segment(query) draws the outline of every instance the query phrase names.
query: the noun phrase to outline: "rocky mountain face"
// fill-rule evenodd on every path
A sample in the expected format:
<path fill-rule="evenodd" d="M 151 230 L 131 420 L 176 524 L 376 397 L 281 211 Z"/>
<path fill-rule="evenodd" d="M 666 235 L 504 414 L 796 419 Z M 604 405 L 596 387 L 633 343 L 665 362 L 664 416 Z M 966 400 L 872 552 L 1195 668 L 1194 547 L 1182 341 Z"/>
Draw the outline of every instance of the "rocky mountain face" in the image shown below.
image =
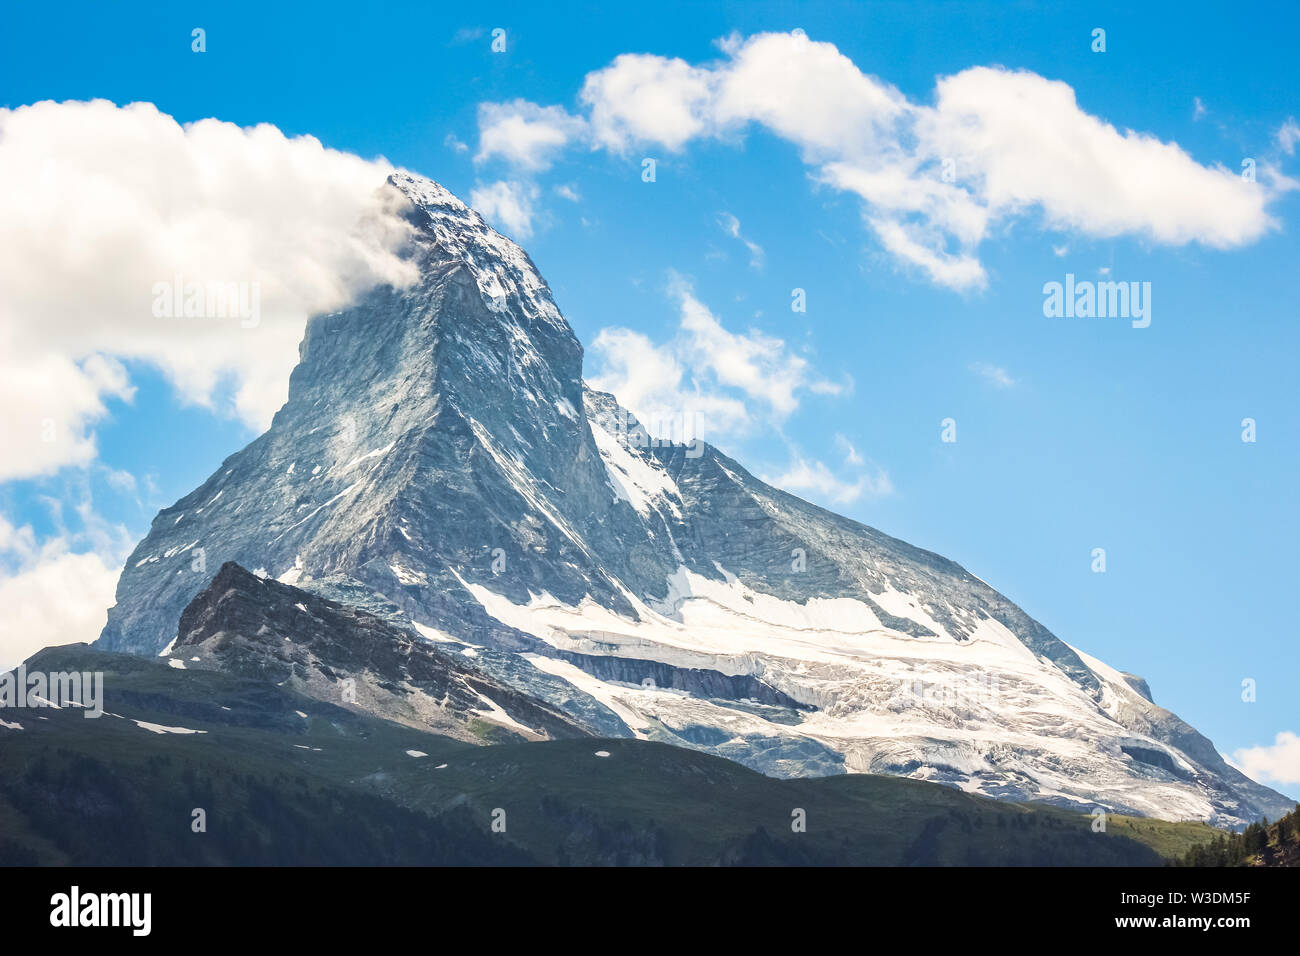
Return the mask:
<path fill-rule="evenodd" d="M 181 614 L 178 637 L 164 652 L 172 665 L 184 669 L 215 668 L 245 677 L 267 680 L 323 701 L 357 709 L 420 729 L 471 742 L 555 739 L 590 736 L 576 721 L 472 667 L 467 658 L 474 650 L 449 651 L 358 607 L 336 603 L 288 585 L 256 576 L 229 561 Z"/>
<path fill-rule="evenodd" d="M 200 487 L 160 514 L 125 566 L 100 647 L 155 655 L 176 638 L 181 613 L 212 577 L 208 568 L 229 561 L 388 623 L 375 637 L 415 650 L 413 634 L 496 683 L 488 697 L 523 727 L 542 730 L 536 711 L 512 712 L 501 688 L 508 687 L 592 733 L 657 740 L 713 752 L 779 777 L 874 771 L 937 781 L 989 796 L 1235 824 L 1284 811 L 1291 802 L 1228 767 L 1208 740 L 1153 702 L 1145 684 L 1069 646 L 984 582 L 947 560 L 767 486 L 713 446 L 660 443 L 610 396 L 583 387 L 581 348 L 528 257 L 439 185 L 396 173 L 385 186 L 404 197 L 414 236 L 407 253 L 422 275 L 414 287 L 377 289 L 354 307 L 310 322 L 286 403 L 266 433 L 230 458 Z M 311 656 L 290 662 L 293 674 L 333 669 L 329 649 L 308 646 Z M 177 647 L 197 626 L 187 612 Z M 417 679 L 385 677 L 423 694 Z M 309 635 L 286 631 L 291 645 Z"/>

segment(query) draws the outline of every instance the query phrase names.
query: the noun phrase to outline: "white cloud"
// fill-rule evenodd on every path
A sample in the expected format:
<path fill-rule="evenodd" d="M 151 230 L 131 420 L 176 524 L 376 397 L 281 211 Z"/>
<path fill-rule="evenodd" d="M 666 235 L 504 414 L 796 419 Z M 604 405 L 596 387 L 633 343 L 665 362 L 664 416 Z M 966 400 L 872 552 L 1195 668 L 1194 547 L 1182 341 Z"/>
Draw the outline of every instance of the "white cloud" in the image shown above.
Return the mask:
<path fill-rule="evenodd" d="M 994 216 L 1012 215 L 1029 207 L 1040 208 L 1048 225 L 1093 236 L 1141 235 L 1162 243 L 1181 244 L 1195 241 L 1223 249 L 1256 240 L 1273 224 L 1265 209 L 1270 193 L 1223 167 L 1202 167 L 1178 146 L 1132 130 L 1122 131 L 1080 109 L 1071 86 L 1028 72 L 978 66 L 938 81 L 936 107 L 925 112 L 918 126 L 931 156 L 956 156 L 958 181 L 970 175 L 972 192 Z"/>
<path fill-rule="evenodd" d="M 837 476 L 822 461 L 808 460 L 798 456 L 784 473 L 771 477 L 764 477 L 763 481 L 791 492 L 804 492 L 840 505 L 852 503 L 865 495 L 878 497 L 892 493 L 893 487 L 888 475 L 878 469 L 873 475 L 862 471 L 853 479 L 844 479 Z"/>
<path fill-rule="evenodd" d="M 987 382 L 999 388 L 1010 388 L 1015 386 L 1016 382 L 1004 368 L 985 362 L 977 362 L 970 365 L 971 369 Z"/>
<path fill-rule="evenodd" d="M 792 353 L 783 340 L 752 329 L 744 333 L 731 332 L 695 295 L 689 283 L 673 273 L 667 289 L 681 311 L 676 337 L 658 346 L 641 333 L 613 327 L 601 330 L 589 350 L 596 363 L 589 379 L 594 386 L 613 393 L 625 407 L 646 423 L 686 412 L 697 417 L 700 435 L 715 439 L 746 434 L 761 424 L 776 428 L 798 408 L 802 391 L 828 392 L 842 388 L 815 376 L 806 360 Z"/>
<path fill-rule="evenodd" d="M 834 437 L 835 443 L 841 450 L 844 455 L 846 463 L 850 465 L 859 466 L 865 464 L 864 460 L 855 447 L 844 435 L 837 433 Z"/>
<path fill-rule="evenodd" d="M 1300 144 L 1300 125 L 1293 117 L 1290 117 L 1280 126 L 1276 134 L 1276 139 L 1279 146 L 1288 157 L 1295 154 L 1297 144 Z"/>
<path fill-rule="evenodd" d="M 791 462 L 782 473 L 762 479 L 769 483 L 794 493 L 802 493 L 840 505 L 850 504 L 864 497 L 882 497 L 893 493 L 894 488 L 887 473 L 864 457 L 844 434 L 836 433 L 832 439 L 843 457 L 843 468 L 852 473 L 847 476 L 838 475 L 822 461 L 807 459 L 795 449 Z"/>
<path fill-rule="evenodd" d="M 696 296 L 689 282 L 671 273 L 668 290 L 681 312 L 677 336 L 659 345 L 640 332 L 610 327 L 600 331 L 589 350 L 594 369 L 587 377 L 593 387 L 610 392 L 655 434 L 654 422 L 685 422 L 677 441 L 700 437 L 728 447 L 756 434 L 781 439 L 782 426 L 799 407 L 803 393 L 842 395 L 849 388 L 817 377 L 805 359 L 792 353 L 783 340 L 752 329 L 744 333 L 731 332 Z M 820 461 L 807 459 L 792 447 L 790 464 L 777 475 L 762 478 L 773 485 L 835 504 L 851 503 L 864 496 L 883 496 L 894 491 L 888 475 L 863 457 L 844 435 L 834 436 L 850 475 L 842 477 Z"/>
<path fill-rule="evenodd" d="M 111 399 L 131 400 L 132 390 L 121 360 L 141 360 L 161 369 L 186 401 L 213 407 L 219 383 L 231 386 L 231 412 L 256 429 L 265 426 L 283 401 L 308 315 L 338 308 L 378 281 L 405 282 L 411 273 L 394 255 L 406 228 L 380 195 L 389 165 L 327 149 L 312 137 L 288 138 L 268 124 L 247 129 L 210 119 L 183 126 L 148 103 L 121 107 L 101 100 L 0 108 L 0 180 L 15 187 L 0 191 L 0 444 L 0 480 L 51 473 L 64 465 L 84 465 L 96 454 L 92 425 L 104 416 Z M 260 291 L 260 323 L 244 329 L 238 319 L 164 319 L 153 316 L 154 287 L 179 275 L 187 282 L 246 282 Z"/>
<path fill-rule="evenodd" d="M 721 385 L 740 389 L 749 399 L 763 402 L 778 420 L 788 417 L 798 406 L 797 392 L 815 383 L 806 360 L 789 352 L 784 341 L 753 329 L 743 334 L 730 332 L 695 296 L 689 284 L 675 275 L 670 282 L 670 292 L 681 307 L 681 329 L 684 334 L 680 347 L 697 373 L 706 372 Z"/>
<path fill-rule="evenodd" d="M 765 255 L 763 248 L 742 234 L 738 218 L 729 212 L 721 212 L 718 218 L 719 224 L 727 235 L 740 241 L 750 253 L 750 267 L 757 269 L 761 269 L 764 263 Z"/>
<path fill-rule="evenodd" d="M 864 202 L 864 222 L 888 253 L 941 285 L 959 290 L 980 289 L 988 281 L 977 250 L 997 223 L 1031 216 L 1047 228 L 1094 237 L 1137 236 L 1173 246 L 1196 242 L 1219 249 L 1251 243 L 1276 225 L 1267 208 L 1278 194 L 1298 186 L 1269 164 L 1261 164 L 1258 183 L 1249 183 L 1224 166 L 1202 166 L 1176 144 L 1115 126 L 1080 109 L 1072 87 L 1027 71 L 978 66 L 938 79 L 932 105 L 911 101 L 892 85 L 864 73 L 832 45 L 796 33 L 724 39 L 722 60 L 703 65 L 647 54 L 624 54 L 586 77 L 579 97 L 589 116 L 584 142 L 625 155 L 634 147 L 680 151 L 697 138 L 736 140 L 754 123 L 796 145 L 816 181 L 859 196 Z M 1292 151 L 1300 135 L 1293 125 L 1278 131 L 1282 149 Z M 579 119 L 559 111 L 575 131 Z"/>
<path fill-rule="evenodd" d="M 98 449 L 91 426 L 108 414 L 107 399 L 132 400 L 134 393 L 123 367 L 115 360 L 95 353 L 79 361 L 70 356 L 42 350 L 36 341 L 25 346 L 14 342 L 0 352 L 0 426 L 0 480 L 49 474 L 66 465 L 82 466 L 94 461 Z M 0 328 L 0 342 L 7 338 L 6 329 Z"/>
<path fill-rule="evenodd" d="M 31 525 L 16 527 L 0 514 L 0 609 L 0 669 L 11 668 L 43 647 L 96 639 L 106 620 L 106 609 L 113 603 L 118 573 L 130 549 L 130 538 L 124 527 L 107 525 L 95 516 L 87 502 L 78 508 L 83 530 L 74 534 L 61 527 L 59 532 L 39 544 Z"/>
<path fill-rule="evenodd" d="M 106 610 L 113 602 L 120 565 L 106 562 L 99 554 L 62 552 L 52 554 L 30 568 L 9 577 L 0 578 L 0 605 L 6 609 L 0 620 L 0 668 L 12 668 L 43 647 L 78 642 L 94 642 L 106 621 Z"/>
<path fill-rule="evenodd" d="M 622 153 L 637 144 L 657 144 L 674 151 L 709 128 L 714 86 L 711 70 L 693 67 L 682 60 L 642 54 L 622 54 L 606 68 L 587 75 L 579 98 L 590 108 L 591 135 L 595 144 Z"/>
<path fill-rule="evenodd" d="M 894 126 L 910 109 L 905 97 L 893 87 L 863 73 L 831 43 L 817 42 L 798 34 L 767 33 L 723 45 L 731 60 L 715 69 L 717 95 L 712 108 L 715 125 L 723 130 L 757 122 L 801 147 L 810 163 L 849 156 L 875 154 L 895 146 Z"/>
<path fill-rule="evenodd" d="M 809 390 L 815 394 L 837 396 L 853 394 L 854 382 L 853 377 L 845 373 L 845 380 L 843 384 L 825 380 L 812 381 L 808 386 Z"/>
<path fill-rule="evenodd" d="M 101 466 L 100 471 L 108 485 L 113 489 L 121 494 L 134 495 L 137 489 L 137 482 L 135 477 L 131 472 L 121 469 L 116 469 L 106 466 Z"/>
<path fill-rule="evenodd" d="M 591 386 L 611 393 L 658 437 L 687 441 L 697 437 L 716 440 L 748 432 L 753 424 L 750 411 L 743 399 L 698 381 L 688 369 L 674 342 L 659 347 L 643 334 L 626 329 L 606 328 L 598 333 L 588 353 L 597 358 L 595 372 L 587 376 Z M 685 422 L 682 437 L 656 435 L 653 422 L 680 421 Z"/>
<path fill-rule="evenodd" d="M 582 118 L 569 115 L 563 108 L 558 106 L 542 107 L 521 99 L 503 103 L 482 103 L 479 107 L 480 144 L 474 160 L 480 163 L 498 156 L 521 170 L 538 171 L 549 167 L 555 154 L 584 132 L 586 124 Z"/>
<path fill-rule="evenodd" d="M 538 188 L 532 183 L 514 180 L 504 180 L 485 185 L 477 185 L 471 190 L 470 205 L 495 226 L 516 239 L 526 239 L 532 235 L 536 201 L 539 193 Z"/>
<path fill-rule="evenodd" d="M 1235 750 L 1232 763 L 1249 777 L 1261 782 L 1270 782 L 1282 785 L 1300 785 L 1300 735 L 1289 731 L 1278 732 L 1273 745 L 1263 745 Z"/>
<path fill-rule="evenodd" d="M 937 284 L 960 290 L 984 287 L 986 283 L 986 273 L 978 258 L 968 253 L 951 253 L 935 248 L 942 243 L 933 230 L 889 217 L 868 217 L 868 222 L 886 250 L 905 262 L 921 269 Z"/>

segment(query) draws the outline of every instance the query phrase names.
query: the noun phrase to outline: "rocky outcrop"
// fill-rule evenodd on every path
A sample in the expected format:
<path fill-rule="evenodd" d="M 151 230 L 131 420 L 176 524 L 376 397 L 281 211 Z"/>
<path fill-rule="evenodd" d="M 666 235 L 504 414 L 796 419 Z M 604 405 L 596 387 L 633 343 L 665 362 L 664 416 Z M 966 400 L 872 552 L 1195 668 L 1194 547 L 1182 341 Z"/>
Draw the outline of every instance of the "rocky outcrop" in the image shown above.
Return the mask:
<path fill-rule="evenodd" d="M 471 667 L 457 651 L 446 651 L 374 615 L 253 574 L 229 561 L 181 614 L 178 638 L 164 654 L 185 669 L 216 668 L 244 677 L 263 679 L 324 701 L 465 740 L 567 738 L 588 735 L 574 720 Z"/>

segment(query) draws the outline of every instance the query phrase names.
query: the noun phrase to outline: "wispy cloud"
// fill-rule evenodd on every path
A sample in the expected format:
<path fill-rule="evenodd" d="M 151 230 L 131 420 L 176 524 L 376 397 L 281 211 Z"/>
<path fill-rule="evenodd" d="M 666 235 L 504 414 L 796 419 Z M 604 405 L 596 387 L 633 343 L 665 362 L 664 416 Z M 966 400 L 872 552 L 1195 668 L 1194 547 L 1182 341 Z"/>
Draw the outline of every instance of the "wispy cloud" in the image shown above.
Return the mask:
<path fill-rule="evenodd" d="M 779 427 L 798 407 L 804 392 L 829 393 L 843 388 L 816 375 L 806 359 L 793 353 L 783 340 L 752 328 L 744 332 L 731 331 L 695 294 L 690 282 L 674 272 L 669 275 L 668 294 L 676 304 L 680 315 L 676 336 L 657 345 L 646 336 L 626 329 L 606 328 L 595 337 L 590 351 L 595 363 L 591 383 L 616 395 L 623 404 L 645 421 L 690 408 L 709 420 L 707 432 L 715 437 L 746 434 L 762 424 Z"/>
<path fill-rule="evenodd" d="M 726 234 L 739 241 L 745 246 L 749 253 L 749 263 L 752 268 L 759 269 L 763 267 L 765 256 L 763 248 L 742 234 L 738 218 L 729 212 L 723 212 L 718 215 L 718 222 Z"/>
<path fill-rule="evenodd" d="M 606 328 L 597 335 L 589 352 L 595 364 L 589 379 L 594 387 L 611 392 L 643 422 L 686 420 L 691 434 L 729 447 L 755 435 L 771 435 L 788 447 L 789 462 L 762 476 L 763 480 L 785 490 L 836 506 L 893 493 L 888 473 L 865 458 L 842 433 L 833 438 L 844 463 L 837 469 L 808 456 L 782 437 L 782 428 L 806 394 L 838 395 L 848 388 L 817 375 L 806 359 L 793 353 L 784 341 L 754 329 L 732 332 L 699 299 L 688 281 L 673 273 L 669 280 L 669 293 L 681 310 L 677 335 L 659 345 L 643 334 L 626 329 Z"/>
<path fill-rule="evenodd" d="M 486 35 L 486 28 L 481 26 L 471 26 L 458 28 L 450 40 L 450 45 L 460 45 L 469 43 L 479 39 Z"/>
<path fill-rule="evenodd" d="M 970 365 L 970 369 L 991 385 L 1001 389 L 1013 388 L 1017 383 L 1004 368 L 987 362 L 975 362 Z"/>
<path fill-rule="evenodd" d="M 804 493 L 841 505 L 853 503 L 864 496 L 879 497 L 892 493 L 893 487 L 888 475 L 878 469 L 871 473 L 861 471 L 851 478 L 838 477 L 824 462 L 796 457 L 785 472 L 762 478 L 770 484 L 791 492 Z"/>
<path fill-rule="evenodd" d="M 1300 125 L 1293 117 L 1290 117 L 1280 126 L 1276 134 L 1276 141 L 1283 152 L 1288 156 L 1293 156 L 1296 151 L 1297 144 L 1300 144 Z"/>
<path fill-rule="evenodd" d="M 857 466 L 863 465 L 865 462 L 852 443 L 843 435 L 843 434 L 837 433 L 834 438 L 837 447 L 842 451 L 846 463 L 850 465 Z"/>

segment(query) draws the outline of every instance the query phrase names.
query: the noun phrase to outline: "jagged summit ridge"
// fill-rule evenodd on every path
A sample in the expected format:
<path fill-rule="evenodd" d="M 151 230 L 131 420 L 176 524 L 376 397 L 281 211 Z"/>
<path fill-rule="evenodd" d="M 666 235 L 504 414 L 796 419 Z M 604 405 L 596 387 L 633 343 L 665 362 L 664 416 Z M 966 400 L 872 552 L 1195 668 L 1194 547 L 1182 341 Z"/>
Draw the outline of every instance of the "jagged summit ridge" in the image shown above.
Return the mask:
<path fill-rule="evenodd" d="M 159 514 L 125 567 L 101 643 L 111 649 L 155 654 L 175 637 L 180 613 L 211 576 L 191 570 L 196 547 L 211 567 L 229 561 L 319 593 L 391 604 L 405 627 L 476 651 L 476 667 L 544 701 L 582 696 L 607 732 L 700 747 L 778 775 L 874 770 L 939 780 L 989 795 L 1236 822 L 1281 807 L 1284 799 L 1227 767 L 1207 739 L 1148 699 L 1124 676 L 1062 642 L 1006 598 L 955 563 L 767 486 L 715 447 L 654 444 L 614 397 L 583 387 L 581 347 L 528 256 L 442 187 L 403 173 L 388 180 L 412 229 L 407 255 L 420 279 L 406 288 L 376 288 L 351 308 L 310 321 L 285 404 L 266 433 L 230 458 L 199 488 Z"/>

